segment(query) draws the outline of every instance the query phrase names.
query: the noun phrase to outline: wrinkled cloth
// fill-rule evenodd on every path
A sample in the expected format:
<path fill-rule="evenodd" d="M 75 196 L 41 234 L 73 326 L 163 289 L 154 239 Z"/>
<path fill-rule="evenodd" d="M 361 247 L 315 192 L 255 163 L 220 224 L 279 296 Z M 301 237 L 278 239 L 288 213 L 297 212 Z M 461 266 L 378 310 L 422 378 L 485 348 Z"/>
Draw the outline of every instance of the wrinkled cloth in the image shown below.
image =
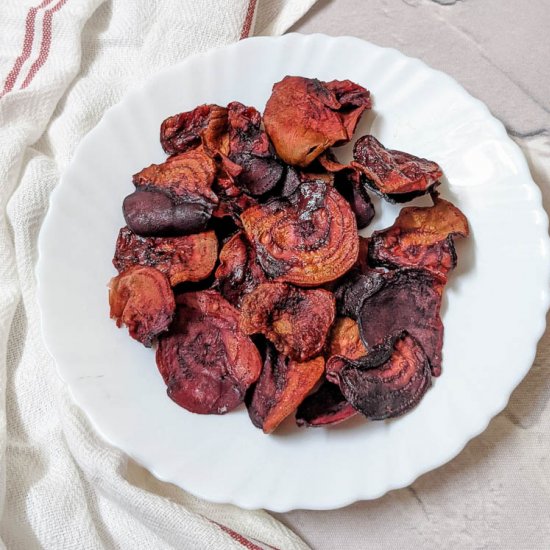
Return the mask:
<path fill-rule="evenodd" d="M 172 485 L 160 482 L 125 456 L 123 452 L 107 445 L 92 429 L 82 411 L 74 403 L 56 373 L 54 362 L 43 345 L 36 294 L 35 264 L 37 238 L 50 196 L 81 138 L 97 124 L 104 112 L 129 90 L 160 69 L 173 64 L 191 54 L 236 41 L 251 34 L 281 34 L 310 8 L 316 0 L 108 0 L 4 0 L 0 7 L 0 491 L 0 538 L 8 548 L 31 550 L 35 548 L 83 548 L 164 549 L 256 548 L 303 549 L 307 546 L 287 528 L 263 511 L 248 512 L 233 506 L 209 504 Z"/>

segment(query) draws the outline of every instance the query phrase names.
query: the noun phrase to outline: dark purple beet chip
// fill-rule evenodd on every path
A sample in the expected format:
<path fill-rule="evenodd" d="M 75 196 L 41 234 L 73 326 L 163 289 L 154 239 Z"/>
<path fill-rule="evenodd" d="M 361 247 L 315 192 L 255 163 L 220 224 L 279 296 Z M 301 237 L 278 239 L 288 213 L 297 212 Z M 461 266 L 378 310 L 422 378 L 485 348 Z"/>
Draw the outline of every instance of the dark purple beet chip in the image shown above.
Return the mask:
<path fill-rule="evenodd" d="M 308 396 L 297 409 L 296 418 L 297 426 L 317 427 L 339 423 L 356 415 L 357 411 L 349 404 L 337 385 L 325 380 L 316 392 Z"/>
<path fill-rule="evenodd" d="M 404 268 L 382 274 L 372 273 L 363 276 L 352 290 L 348 290 L 349 295 L 354 297 L 360 293 L 361 288 L 366 289 L 358 311 L 358 320 L 361 337 L 367 348 L 383 343 L 389 336 L 406 330 L 421 344 L 429 360 L 433 376 L 439 376 L 441 372 L 441 355 L 443 340 L 443 326 L 440 315 L 442 284 L 436 277 L 424 269 Z"/>
<path fill-rule="evenodd" d="M 342 364 L 332 371 L 331 378 L 338 382 L 342 394 L 353 407 L 371 420 L 381 420 L 401 416 L 417 405 L 431 384 L 431 378 L 429 362 L 421 345 L 406 330 L 388 338 L 382 343 L 371 349 L 367 355 L 357 360 L 337 356 L 334 357 Z"/>
<path fill-rule="evenodd" d="M 212 209 L 203 204 L 190 202 L 175 204 L 169 196 L 163 192 L 147 190 L 137 190 L 125 198 L 123 202 L 123 214 L 129 228 L 135 233 L 142 236 L 170 236 L 185 235 L 203 231 L 206 227 L 211 215 Z"/>

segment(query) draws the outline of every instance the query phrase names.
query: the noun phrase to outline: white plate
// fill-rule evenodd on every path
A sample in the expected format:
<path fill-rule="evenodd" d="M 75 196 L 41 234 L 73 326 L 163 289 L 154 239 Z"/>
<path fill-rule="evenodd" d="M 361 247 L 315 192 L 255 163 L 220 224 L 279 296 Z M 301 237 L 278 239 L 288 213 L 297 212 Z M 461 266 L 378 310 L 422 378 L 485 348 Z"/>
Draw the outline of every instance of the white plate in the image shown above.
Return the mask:
<path fill-rule="evenodd" d="M 452 79 L 392 49 L 381 48 L 355 38 L 292 34 L 277 38 L 255 38 L 187 59 L 155 76 L 106 113 L 101 122 L 81 142 L 68 169 L 54 193 L 39 241 L 39 295 L 46 343 L 74 397 L 100 434 L 158 476 L 208 500 L 279 511 L 298 508 L 333 509 L 360 499 L 372 499 L 411 483 L 416 477 L 452 459 L 505 406 L 512 391 L 531 366 L 548 309 L 549 258 L 548 219 L 541 205 L 540 193 L 517 146 L 507 136 L 501 123 Z M 472 237 L 458 245 L 459 264 L 447 286 L 443 311 L 445 330 L 443 373 L 414 412 L 394 421 L 368 423 L 355 419 L 334 428 L 297 429 L 290 418 L 279 432 L 268 437 L 251 425 L 244 407 L 224 416 L 192 415 L 168 399 L 151 350 L 145 349 L 115 327 L 108 314 L 107 283 L 115 273 L 111 260 L 118 230 L 124 224 L 121 208 L 122 198 L 132 191 L 131 175 L 147 165 L 165 158 L 158 139 L 159 123 L 167 116 L 209 102 L 225 104 L 234 99 L 263 109 L 273 84 L 289 73 L 326 80 L 351 79 L 372 90 L 375 111 L 366 117 L 357 131 L 371 130 L 385 145 L 436 160 L 448 178 L 442 192 L 463 210 L 471 223 Z M 389 225 L 399 209 L 383 203 L 373 229 Z"/>

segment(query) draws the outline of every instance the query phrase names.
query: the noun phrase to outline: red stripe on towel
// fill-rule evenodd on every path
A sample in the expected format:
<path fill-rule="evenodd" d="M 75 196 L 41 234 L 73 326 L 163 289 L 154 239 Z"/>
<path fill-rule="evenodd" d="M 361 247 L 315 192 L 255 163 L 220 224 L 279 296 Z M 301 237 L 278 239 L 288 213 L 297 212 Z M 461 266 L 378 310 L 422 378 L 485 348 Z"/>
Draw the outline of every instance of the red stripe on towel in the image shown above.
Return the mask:
<path fill-rule="evenodd" d="M 232 539 L 240 543 L 244 547 L 248 550 L 263 550 L 263 549 L 246 538 L 240 534 L 225 526 L 214 521 L 210 520 L 213 523 L 217 525 L 225 532 L 230 535 Z"/>
<path fill-rule="evenodd" d="M 61 0 L 51 8 L 47 10 L 44 16 L 42 38 L 40 50 L 38 57 L 32 65 L 20 89 L 25 89 L 31 82 L 40 69 L 45 63 L 48 57 L 50 49 L 52 37 L 52 21 L 55 13 L 59 11 L 68 0 Z"/>
<path fill-rule="evenodd" d="M 254 17 L 256 6 L 256 0 L 250 0 L 248 6 L 247 11 L 244 22 L 240 38 L 241 39 L 247 38 L 250 34 L 251 29 Z"/>
<path fill-rule="evenodd" d="M 34 40 L 36 16 L 39 10 L 45 7 L 54 0 L 44 0 L 37 6 L 31 7 L 27 13 L 25 23 L 25 33 L 23 43 L 22 51 L 15 61 L 13 66 L 6 79 L 3 90 L 0 96 L 1 97 L 13 89 L 22 67 L 25 62 L 30 57 Z"/>

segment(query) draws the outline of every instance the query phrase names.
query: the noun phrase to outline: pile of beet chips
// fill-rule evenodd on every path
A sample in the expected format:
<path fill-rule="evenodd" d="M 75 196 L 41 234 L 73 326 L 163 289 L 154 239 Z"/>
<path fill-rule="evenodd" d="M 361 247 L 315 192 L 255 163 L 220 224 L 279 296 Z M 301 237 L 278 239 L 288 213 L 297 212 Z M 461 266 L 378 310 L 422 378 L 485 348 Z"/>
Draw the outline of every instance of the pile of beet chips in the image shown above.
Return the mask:
<path fill-rule="evenodd" d="M 161 124 L 160 141 L 169 158 L 162 164 L 150 166 L 133 176 L 135 191 L 124 199 L 123 210 L 127 225 L 120 230 L 113 262 L 120 274 L 110 282 L 110 313 L 118 326 L 127 325 L 130 335 L 148 347 L 156 343 L 156 361 L 171 399 L 189 411 L 202 414 L 224 414 L 245 401 L 252 423 L 268 434 L 293 412 L 299 425 L 318 426 L 340 422 L 360 412 L 371 421 L 400 416 L 416 405 L 430 386 L 432 376 L 440 376 L 443 327 L 440 317 L 441 296 L 450 270 L 457 264 L 453 238 L 469 234 L 465 216 L 436 192 L 442 172 L 437 163 L 400 151 L 388 150 L 371 134 L 357 139 L 351 164 L 340 164 L 332 148 L 350 142 L 361 115 L 371 107 L 370 91 L 350 81 L 325 82 L 289 75 L 275 85 L 262 117 L 256 109 L 234 101 L 225 107 L 209 104 L 169 117 Z M 404 207 L 392 226 L 365 239 L 358 234 L 375 216 L 369 193 L 375 193 L 392 203 L 406 202 L 420 195 L 431 194 L 432 207 Z"/>

